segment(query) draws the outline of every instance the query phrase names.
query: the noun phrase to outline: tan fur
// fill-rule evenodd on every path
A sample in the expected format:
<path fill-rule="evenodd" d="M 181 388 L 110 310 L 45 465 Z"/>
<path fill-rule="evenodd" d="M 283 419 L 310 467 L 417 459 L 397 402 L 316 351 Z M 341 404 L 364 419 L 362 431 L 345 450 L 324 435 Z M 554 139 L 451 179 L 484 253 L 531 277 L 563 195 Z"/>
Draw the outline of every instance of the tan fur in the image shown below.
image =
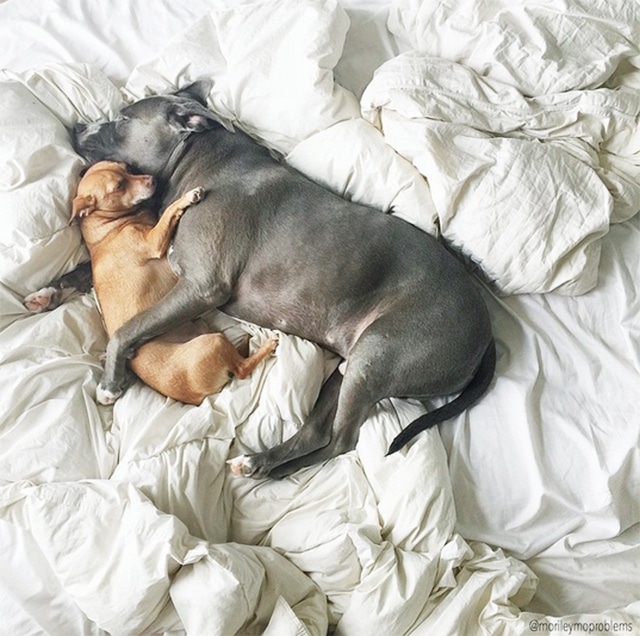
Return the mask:
<path fill-rule="evenodd" d="M 83 236 L 91 255 L 94 287 L 102 310 L 106 330 L 110 336 L 129 319 L 156 303 L 175 285 L 177 278 L 170 268 L 166 256 L 171 238 L 180 218 L 187 208 L 202 198 L 202 189 L 192 190 L 170 205 L 156 222 L 155 216 L 141 205 L 153 195 L 155 184 L 151 176 L 130 174 L 124 164 L 103 161 L 92 166 L 80 181 L 73 205 L 71 220 L 79 219 Z M 130 363 L 131 368 L 144 382 L 164 395 L 191 404 L 200 404 L 206 396 L 220 391 L 232 375 L 242 378 L 248 376 L 263 359 L 276 349 L 277 338 L 269 339 L 254 355 L 244 358 L 223 334 L 207 332 L 191 321 L 141 346 Z"/>

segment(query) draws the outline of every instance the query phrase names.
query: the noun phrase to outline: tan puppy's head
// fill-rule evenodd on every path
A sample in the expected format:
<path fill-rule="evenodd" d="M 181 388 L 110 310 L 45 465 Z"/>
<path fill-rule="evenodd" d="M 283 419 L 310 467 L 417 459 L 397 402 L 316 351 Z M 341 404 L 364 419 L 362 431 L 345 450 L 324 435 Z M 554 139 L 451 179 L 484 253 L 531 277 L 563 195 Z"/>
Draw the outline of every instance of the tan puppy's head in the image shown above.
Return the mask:
<path fill-rule="evenodd" d="M 155 179 L 149 175 L 134 175 L 129 172 L 126 164 L 108 161 L 101 161 L 91 166 L 84 175 L 78 185 L 77 194 L 72 203 L 72 213 L 70 222 L 99 210 L 102 216 L 110 218 L 116 218 L 130 214 L 138 206 L 152 197 L 156 187 Z"/>

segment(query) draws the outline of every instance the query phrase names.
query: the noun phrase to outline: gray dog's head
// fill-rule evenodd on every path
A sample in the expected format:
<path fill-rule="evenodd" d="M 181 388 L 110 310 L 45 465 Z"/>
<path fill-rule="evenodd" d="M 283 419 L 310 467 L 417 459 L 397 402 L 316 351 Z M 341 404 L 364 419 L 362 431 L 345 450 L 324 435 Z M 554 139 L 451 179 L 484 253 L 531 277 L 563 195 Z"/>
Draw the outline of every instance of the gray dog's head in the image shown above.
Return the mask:
<path fill-rule="evenodd" d="M 147 174 L 160 174 L 176 146 L 190 134 L 207 130 L 221 125 L 232 131 L 231 125 L 206 108 L 206 97 L 211 87 L 211 82 L 202 79 L 173 94 L 145 98 L 122 109 L 115 121 L 87 124 L 77 124 L 71 133 L 75 150 L 92 163 L 106 159 L 126 163 Z"/>

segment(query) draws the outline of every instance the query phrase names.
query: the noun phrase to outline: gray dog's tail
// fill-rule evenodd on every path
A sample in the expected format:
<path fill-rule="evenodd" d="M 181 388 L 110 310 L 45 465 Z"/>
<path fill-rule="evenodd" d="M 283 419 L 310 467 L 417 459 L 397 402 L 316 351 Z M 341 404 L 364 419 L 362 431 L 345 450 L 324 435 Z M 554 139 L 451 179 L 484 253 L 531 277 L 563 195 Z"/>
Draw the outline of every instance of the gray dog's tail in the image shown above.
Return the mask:
<path fill-rule="evenodd" d="M 479 399 L 489 387 L 494 375 L 496 363 L 496 352 L 495 341 L 492 339 L 481 360 L 479 367 L 471 381 L 455 399 L 440 407 L 421 416 L 412 422 L 396 436 L 389 448 L 387 456 L 399 450 L 415 436 L 421 432 L 428 429 L 461 413 Z"/>

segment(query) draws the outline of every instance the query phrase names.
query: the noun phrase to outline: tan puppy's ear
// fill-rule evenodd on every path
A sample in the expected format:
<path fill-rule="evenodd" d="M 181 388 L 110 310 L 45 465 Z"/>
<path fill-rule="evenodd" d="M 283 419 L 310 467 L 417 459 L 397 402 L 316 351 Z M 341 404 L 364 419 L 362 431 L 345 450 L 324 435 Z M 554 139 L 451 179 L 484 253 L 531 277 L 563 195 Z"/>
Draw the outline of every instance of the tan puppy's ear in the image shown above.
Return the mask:
<path fill-rule="evenodd" d="M 70 220 L 70 225 L 76 218 L 80 218 L 88 215 L 96 209 L 96 203 L 94 195 L 88 195 L 86 196 L 78 196 L 73 199 L 72 206 L 72 214 Z"/>

